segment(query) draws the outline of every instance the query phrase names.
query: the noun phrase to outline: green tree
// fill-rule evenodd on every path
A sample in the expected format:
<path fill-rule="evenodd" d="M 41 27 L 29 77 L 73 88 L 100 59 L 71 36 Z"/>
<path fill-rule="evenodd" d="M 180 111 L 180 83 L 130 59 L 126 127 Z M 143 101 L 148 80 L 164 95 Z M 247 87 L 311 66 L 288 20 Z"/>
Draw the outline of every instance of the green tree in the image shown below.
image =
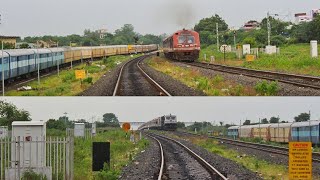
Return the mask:
<path fill-rule="evenodd" d="M 310 114 L 308 113 L 301 113 L 301 114 L 295 117 L 294 116 L 295 122 L 303 122 L 311 120 L 310 119 Z"/>
<path fill-rule="evenodd" d="M 268 118 L 264 118 L 261 120 L 261 124 L 268 124 L 269 123 L 267 119 Z"/>
<path fill-rule="evenodd" d="M 279 123 L 280 119 L 279 117 L 271 117 L 269 122 L 272 123 Z"/>
<path fill-rule="evenodd" d="M 252 48 L 253 47 L 256 47 L 256 43 L 257 45 L 256 40 L 254 37 L 246 37 L 243 41 L 242 43 L 245 44 L 250 44 Z"/>
<path fill-rule="evenodd" d="M 11 129 L 11 125 L 13 121 L 31 121 L 30 115 L 28 111 L 18 109 L 16 106 L 11 103 L 10 103 L 0 100 L 0 126 L 9 126 L 9 129 Z"/>
<path fill-rule="evenodd" d="M 103 119 L 104 123 L 105 123 L 109 126 L 116 127 L 120 126 L 118 118 L 114 113 L 107 113 L 103 115 Z"/>
<path fill-rule="evenodd" d="M 67 127 L 64 121 L 62 120 L 49 119 L 46 123 L 46 127 L 49 129 L 65 130 Z"/>
<path fill-rule="evenodd" d="M 177 127 L 181 129 L 184 129 L 185 127 L 185 123 L 183 122 L 177 122 Z"/>
<path fill-rule="evenodd" d="M 251 124 L 251 120 L 244 120 L 246 121 L 242 124 L 245 125 L 250 125 Z"/>
<path fill-rule="evenodd" d="M 219 15 L 215 14 L 215 16 L 212 16 L 208 18 L 201 19 L 199 23 L 195 25 L 194 30 L 198 32 L 205 31 L 209 32 L 213 32 L 213 34 L 216 34 L 216 23 L 218 23 L 219 31 L 226 31 L 228 29 L 228 25 L 227 24 Z"/>

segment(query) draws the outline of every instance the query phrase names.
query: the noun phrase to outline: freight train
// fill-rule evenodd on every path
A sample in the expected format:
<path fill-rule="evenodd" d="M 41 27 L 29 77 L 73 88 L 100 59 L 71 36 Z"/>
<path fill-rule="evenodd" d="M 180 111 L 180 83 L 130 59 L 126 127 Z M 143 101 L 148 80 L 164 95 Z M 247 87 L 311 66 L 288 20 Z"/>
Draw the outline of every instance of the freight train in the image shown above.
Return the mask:
<path fill-rule="evenodd" d="M 175 131 L 177 128 L 177 117 L 174 115 L 173 115 L 169 114 L 171 115 L 166 115 L 159 117 L 156 118 L 152 120 L 145 123 L 138 128 L 138 130 L 150 129 L 154 130 L 158 130 Z"/>
<path fill-rule="evenodd" d="M 238 138 L 261 138 L 266 141 L 269 141 L 282 143 L 286 143 L 294 141 L 295 142 L 312 142 L 312 144 L 320 144 L 320 121 L 316 119 L 315 121 L 287 123 L 267 124 L 255 125 L 237 126 L 233 126 L 228 128 L 228 136 L 235 139 Z"/>
<path fill-rule="evenodd" d="M 55 68 L 59 65 L 66 65 L 89 59 L 93 60 L 94 59 L 116 55 L 123 55 L 137 53 L 144 53 L 158 50 L 158 45 L 153 44 L 151 45 L 122 45 L 106 46 L 84 47 L 67 47 L 57 48 L 35 49 L 22 49 L 4 50 L 3 59 L 3 65 L 2 62 L 2 53 L 0 53 L 0 79 L 2 79 L 2 69 L 4 69 L 4 78 L 6 82 L 11 82 L 18 78 L 30 75 L 37 72 L 39 68 L 40 72 L 49 70 Z"/>
<path fill-rule="evenodd" d="M 167 58 L 176 60 L 181 61 L 189 61 L 193 62 L 199 58 L 200 48 L 200 38 L 199 34 L 195 31 L 183 29 L 176 32 L 172 35 L 164 40 L 163 43 L 163 51 L 166 57 Z"/>

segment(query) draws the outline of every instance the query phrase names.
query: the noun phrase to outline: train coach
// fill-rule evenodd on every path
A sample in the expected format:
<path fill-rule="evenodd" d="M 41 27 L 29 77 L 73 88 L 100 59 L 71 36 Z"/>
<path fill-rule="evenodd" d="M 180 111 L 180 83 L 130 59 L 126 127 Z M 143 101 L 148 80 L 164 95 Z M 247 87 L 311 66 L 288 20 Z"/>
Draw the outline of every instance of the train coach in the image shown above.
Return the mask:
<path fill-rule="evenodd" d="M 198 59 L 199 58 L 200 48 L 200 38 L 199 34 L 195 31 L 183 29 L 174 33 L 174 34 L 167 38 L 163 41 L 163 51 L 165 55 L 167 58 L 176 60 L 181 61 L 194 61 Z"/>
<path fill-rule="evenodd" d="M 28 76 L 38 72 L 38 68 L 42 72 L 55 68 L 59 65 L 66 65 L 70 64 L 74 62 L 78 62 L 87 59 L 96 59 L 109 56 L 118 55 L 122 55 L 131 54 L 128 48 L 128 45 L 116 45 L 112 46 L 85 47 L 70 47 L 56 48 L 34 49 L 22 49 L 4 50 L 3 57 L 1 52 L 0 55 L 0 79 L 2 79 L 2 69 L 4 69 L 4 78 L 6 82 L 11 82 L 18 78 Z M 155 44 L 151 45 L 131 45 L 131 48 L 136 49 L 134 53 L 145 53 L 158 50 L 158 45 Z"/>
<path fill-rule="evenodd" d="M 160 130 L 164 130 L 173 131 L 177 129 L 177 117 L 174 115 L 173 115 L 169 114 L 171 115 L 166 115 L 159 117 L 156 118 L 152 120 L 145 123 L 138 128 L 140 130 L 149 129 Z"/>
<path fill-rule="evenodd" d="M 227 135 L 231 138 L 261 138 L 267 141 L 286 143 L 293 141 L 298 142 L 311 142 L 314 144 L 320 144 L 320 120 L 304 122 L 284 123 L 266 124 L 256 125 L 236 126 L 232 126 L 228 128 Z"/>

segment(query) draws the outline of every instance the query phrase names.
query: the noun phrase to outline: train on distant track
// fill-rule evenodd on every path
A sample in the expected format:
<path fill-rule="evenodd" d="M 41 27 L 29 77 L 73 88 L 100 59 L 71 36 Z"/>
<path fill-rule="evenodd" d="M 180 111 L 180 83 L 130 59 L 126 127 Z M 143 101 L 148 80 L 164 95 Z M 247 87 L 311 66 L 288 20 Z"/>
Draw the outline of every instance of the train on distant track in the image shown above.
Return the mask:
<path fill-rule="evenodd" d="M 200 37 L 198 32 L 192 30 L 188 30 L 184 29 L 176 32 L 168 38 L 164 39 L 163 44 L 163 51 L 165 55 L 165 57 L 171 59 L 181 61 L 189 61 L 193 62 L 199 58 L 200 49 Z"/>
<path fill-rule="evenodd" d="M 175 115 L 173 115 L 169 114 L 171 115 L 166 115 L 159 117 L 156 118 L 152 120 L 145 123 L 138 128 L 138 130 L 143 130 L 147 129 L 158 130 L 175 131 L 177 128 L 177 116 Z"/>
<path fill-rule="evenodd" d="M 116 55 L 123 55 L 137 53 L 144 53 L 158 50 L 158 45 L 153 44 L 151 45 L 120 45 L 106 46 L 84 47 L 66 47 L 56 48 L 34 49 L 20 49 L 4 50 L 3 59 L 3 65 L 2 62 L 2 53 L 0 53 L 0 79 L 2 79 L 2 68 L 4 68 L 4 78 L 6 82 L 11 82 L 18 78 L 24 77 L 37 73 L 38 68 L 40 72 L 45 71 L 52 69 L 57 68 L 58 65 L 64 66 L 69 64 L 78 62 L 89 59 L 93 60 L 94 59 Z"/>
<path fill-rule="evenodd" d="M 282 143 L 286 143 L 294 141 L 295 142 L 312 142 L 312 144 L 320 144 L 320 121 L 316 119 L 315 121 L 287 123 L 265 124 L 256 125 L 236 126 L 232 126 L 228 128 L 228 136 L 235 139 L 238 138 L 261 138 L 266 141 L 269 141 Z"/>

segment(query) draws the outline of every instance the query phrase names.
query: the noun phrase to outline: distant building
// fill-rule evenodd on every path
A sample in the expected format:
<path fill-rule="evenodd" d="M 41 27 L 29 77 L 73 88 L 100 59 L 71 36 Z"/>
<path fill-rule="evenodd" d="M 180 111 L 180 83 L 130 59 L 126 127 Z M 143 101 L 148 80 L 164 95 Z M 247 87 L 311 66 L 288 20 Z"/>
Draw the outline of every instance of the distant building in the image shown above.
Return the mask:
<path fill-rule="evenodd" d="M 11 44 L 15 47 L 16 45 L 17 39 L 21 37 L 15 36 L 1 36 L 0 34 L 0 42 L 4 41 L 2 42 L 6 43 Z"/>
<path fill-rule="evenodd" d="M 260 23 L 256 21 L 252 20 L 250 21 L 249 21 L 246 23 L 244 25 L 241 29 L 248 31 L 255 29 L 260 29 Z"/>
<path fill-rule="evenodd" d="M 299 13 L 295 14 L 295 24 L 299 24 L 303 22 L 310 22 L 312 21 L 312 17 L 307 15 L 307 13 Z"/>

